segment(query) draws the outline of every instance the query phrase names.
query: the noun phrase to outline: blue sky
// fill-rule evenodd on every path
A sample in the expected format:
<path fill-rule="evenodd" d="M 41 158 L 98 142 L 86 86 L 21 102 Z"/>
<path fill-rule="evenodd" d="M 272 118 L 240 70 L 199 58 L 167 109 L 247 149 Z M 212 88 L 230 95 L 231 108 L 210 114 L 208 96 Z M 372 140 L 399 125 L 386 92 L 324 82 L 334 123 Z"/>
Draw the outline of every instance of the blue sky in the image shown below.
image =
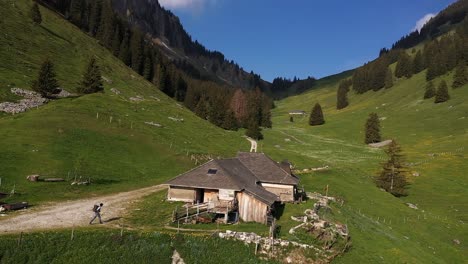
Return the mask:
<path fill-rule="evenodd" d="M 278 76 L 292 78 L 296 76 L 303 79 L 308 76 L 323 77 L 356 67 L 375 58 L 382 47 L 388 47 L 402 36 L 409 33 L 415 28 L 417 21 L 429 14 L 435 14 L 455 0 L 421 0 L 417 1 L 407 0 L 339 0 L 291 0 L 287 1 L 271 0 L 160 0 L 161 4 L 179 16 L 184 27 L 190 35 L 211 50 L 218 50 L 225 54 L 226 58 L 235 61 L 248 72 L 252 70 L 268 81 Z"/>

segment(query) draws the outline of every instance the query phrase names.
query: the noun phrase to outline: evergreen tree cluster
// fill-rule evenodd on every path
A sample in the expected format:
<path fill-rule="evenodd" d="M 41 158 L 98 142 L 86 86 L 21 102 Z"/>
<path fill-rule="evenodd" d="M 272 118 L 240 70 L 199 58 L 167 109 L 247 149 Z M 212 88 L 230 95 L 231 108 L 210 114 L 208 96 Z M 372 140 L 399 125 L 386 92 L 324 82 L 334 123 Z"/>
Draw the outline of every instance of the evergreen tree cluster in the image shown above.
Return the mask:
<path fill-rule="evenodd" d="M 453 81 L 452 86 L 452 88 L 456 89 L 465 85 L 468 84 L 468 69 L 466 65 L 462 62 L 460 62 L 457 66 L 455 72 Z"/>
<path fill-rule="evenodd" d="M 182 51 L 188 56 L 193 58 L 206 67 L 198 69 L 184 59 L 174 62 L 179 69 L 189 76 L 197 79 L 219 81 L 218 76 L 222 76 L 235 86 L 252 89 L 258 86 L 263 90 L 267 88 L 265 83 L 255 83 L 256 76 L 244 71 L 236 62 L 227 60 L 221 52 L 209 50 L 197 41 L 193 41 L 191 37 L 184 29 L 178 17 L 170 11 L 165 9 L 156 1 L 95 0 L 41 0 L 59 12 L 72 22 L 83 30 L 98 38 L 104 46 L 111 47 L 117 53 L 121 53 L 119 57 L 128 65 L 141 74 L 137 68 L 149 66 L 150 62 L 145 61 L 141 62 L 141 53 L 145 54 L 145 51 L 138 50 L 139 43 L 136 36 L 131 49 L 132 25 L 137 25 L 144 35 L 149 34 L 154 39 L 159 38 L 170 46 Z M 120 47 L 124 50 L 119 51 Z"/>
<path fill-rule="evenodd" d="M 456 70 L 452 87 L 456 88 L 468 83 L 466 65 L 468 65 L 468 16 L 458 25 L 454 34 L 447 34 L 440 38 L 436 38 L 427 42 L 423 49 L 417 50 L 413 49 L 411 56 L 406 51 L 394 48 L 390 50 L 384 48 L 380 50 L 380 56 L 375 60 L 364 65 L 356 70 L 353 75 L 353 89 L 356 93 L 361 94 L 371 90 L 377 91 L 384 87 L 389 88 L 393 86 L 393 78 L 391 70 L 388 66 L 397 61 L 394 74 L 396 78 L 409 78 L 413 75 L 427 69 L 426 76 L 426 80 L 429 81 L 450 71 L 456 68 Z"/>
<path fill-rule="evenodd" d="M 114 11 L 111 0 L 65 0 L 61 3 L 46 0 L 73 23 L 89 34 L 97 39 L 118 58 L 128 66 L 149 81 L 153 82 L 161 91 L 185 105 L 199 116 L 222 128 L 235 130 L 242 126 L 246 128 L 254 124 L 263 127 L 271 127 L 270 109 L 273 103 L 260 89 L 245 91 L 244 103 L 246 114 L 239 116 L 231 106 L 231 101 L 234 95 L 233 89 L 211 81 L 185 60 L 178 60 L 172 61 L 162 56 L 158 48 L 147 38 L 143 32 L 133 26 L 124 18 L 120 16 Z M 213 72 L 225 68 L 229 64 L 235 65 L 237 74 L 242 74 L 244 70 L 232 61 L 228 62 L 222 53 L 209 51 L 196 41 L 192 43 L 189 37 L 183 46 L 187 54 L 201 54 L 215 60 L 211 65 Z M 159 29 L 165 31 L 157 33 L 166 36 L 170 43 L 176 46 L 180 44 L 177 38 L 187 33 L 183 32 L 170 32 L 169 28 L 176 28 L 167 26 L 175 16 L 167 10 L 163 10 L 167 15 L 166 25 L 156 24 Z M 86 73 L 88 83 L 80 82 L 79 93 L 96 92 L 98 86 L 91 76 L 96 69 L 90 71 L 90 64 Z M 251 72 L 247 81 L 251 87 L 257 86 L 264 89 L 264 84 L 259 75 Z M 148 16 L 148 20 L 154 19 Z M 179 30 L 184 30 L 181 26 Z"/>
<path fill-rule="evenodd" d="M 458 64 L 462 64 L 466 65 L 468 62 L 468 35 L 463 34 L 460 26 L 455 34 L 443 36 L 442 38 L 433 40 L 426 44 L 424 48 L 424 57 L 427 69 L 426 79 L 429 81 L 437 77 L 442 75 L 455 68 Z M 464 23 L 468 23 L 468 18 Z"/>
<path fill-rule="evenodd" d="M 390 88 L 393 84 L 393 76 L 388 76 L 389 72 L 391 73 L 391 70 L 389 69 L 389 65 L 397 61 L 401 55 L 401 51 L 395 51 L 391 50 L 393 51 L 383 52 L 381 50 L 381 56 L 375 60 L 366 64 L 355 70 L 352 79 L 352 83 L 353 89 L 356 93 L 361 94 L 371 90 L 377 91 L 383 88 Z M 391 77 L 392 80 L 390 84 L 389 79 Z"/>
<path fill-rule="evenodd" d="M 347 79 L 340 82 L 337 92 L 337 109 L 339 110 L 344 108 L 348 106 L 349 104 L 348 98 L 347 95 L 350 90 L 350 88 L 352 84 L 352 79 Z"/>
<path fill-rule="evenodd" d="M 403 37 L 392 45 L 392 49 L 407 49 L 413 47 L 422 42 L 428 39 L 431 39 L 436 37 L 442 33 L 440 30 L 441 26 L 449 24 L 456 24 L 462 21 L 467 16 L 468 10 L 468 1 L 462 0 L 464 1 L 457 1 L 450 5 L 436 16 L 430 20 L 422 27 L 420 31 L 416 30 L 407 35 Z"/>
<path fill-rule="evenodd" d="M 37 79 L 31 82 L 31 89 L 39 93 L 44 97 L 48 98 L 59 92 L 59 86 L 58 82 L 56 78 L 55 67 L 51 60 L 47 58 L 42 62 Z M 85 69 L 84 74 L 81 81 L 76 89 L 78 93 L 83 94 L 87 94 L 99 92 L 103 91 L 104 89 L 100 70 L 95 58 L 92 58 Z"/>

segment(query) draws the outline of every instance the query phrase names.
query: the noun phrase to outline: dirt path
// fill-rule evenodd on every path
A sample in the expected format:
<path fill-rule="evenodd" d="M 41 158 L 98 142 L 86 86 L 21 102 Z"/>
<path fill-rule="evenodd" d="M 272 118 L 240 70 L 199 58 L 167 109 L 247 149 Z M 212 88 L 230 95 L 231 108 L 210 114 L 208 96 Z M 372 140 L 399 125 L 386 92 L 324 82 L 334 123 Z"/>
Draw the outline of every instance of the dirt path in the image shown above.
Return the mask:
<path fill-rule="evenodd" d="M 65 228 L 75 226 L 89 226 L 89 221 L 93 215 L 92 208 L 93 204 L 100 203 L 104 203 L 101 216 L 106 225 L 116 221 L 124 215 L 125 211 L 132 203 L 141 198 L 152 193 L 165 189 L 165 185 L 156 185 L 149 187 L 126 192 L 99 197 L 56 203 L 49 205 L 23 211 L 13 217 L 9 217 L 3 220 L 0 217 L 0 234 L 11 233 L 15 233 L 23 231 L 27 231 L 48 229 Z M 97 218 L 94 223 L 98 223 Z"/>

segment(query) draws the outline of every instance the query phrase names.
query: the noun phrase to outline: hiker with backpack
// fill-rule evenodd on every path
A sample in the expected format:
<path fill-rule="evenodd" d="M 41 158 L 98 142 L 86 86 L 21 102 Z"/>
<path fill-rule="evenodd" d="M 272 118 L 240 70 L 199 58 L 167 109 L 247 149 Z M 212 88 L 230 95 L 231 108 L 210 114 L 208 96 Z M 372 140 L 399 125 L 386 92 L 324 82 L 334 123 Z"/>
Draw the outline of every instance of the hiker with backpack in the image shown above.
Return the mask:
<path fill-rule="evenodd" d="M 97 218 L 99 219 L 100 224 L 103 224 L 103 222 L 102 222 L 100 213 L 103 205 L 103 203 L 98 204 L 100 205 L 95 204 L 92 210 L 93 210 L 94 214 L 95 212 L 94 216 L 89 223 L 91 225 L 93 221 Z"/>

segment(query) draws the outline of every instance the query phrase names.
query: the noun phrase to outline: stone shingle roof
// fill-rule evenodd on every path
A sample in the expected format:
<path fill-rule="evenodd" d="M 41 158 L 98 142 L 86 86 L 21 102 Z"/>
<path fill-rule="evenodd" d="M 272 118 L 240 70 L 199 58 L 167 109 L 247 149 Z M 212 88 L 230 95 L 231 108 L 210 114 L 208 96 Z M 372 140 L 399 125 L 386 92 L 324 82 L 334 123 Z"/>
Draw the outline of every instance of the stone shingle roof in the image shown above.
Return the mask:
<path fill-rule="evenodd" d="M 289 184 L 294 185 L 298 183 L 298 179 L 294 176 L 292 176 L 284 170 L 275 162 L 262 153 L 239 153 L 237 157 L 229 159 L 212 160 L 173 179 L 166 183 L 173 186 L 212 189 L 229 189 L 239 191 L 243 190 L 265 203 L 270 205 L 279 200 L 279 197 L 263 188 L 258 182 Z"/>

